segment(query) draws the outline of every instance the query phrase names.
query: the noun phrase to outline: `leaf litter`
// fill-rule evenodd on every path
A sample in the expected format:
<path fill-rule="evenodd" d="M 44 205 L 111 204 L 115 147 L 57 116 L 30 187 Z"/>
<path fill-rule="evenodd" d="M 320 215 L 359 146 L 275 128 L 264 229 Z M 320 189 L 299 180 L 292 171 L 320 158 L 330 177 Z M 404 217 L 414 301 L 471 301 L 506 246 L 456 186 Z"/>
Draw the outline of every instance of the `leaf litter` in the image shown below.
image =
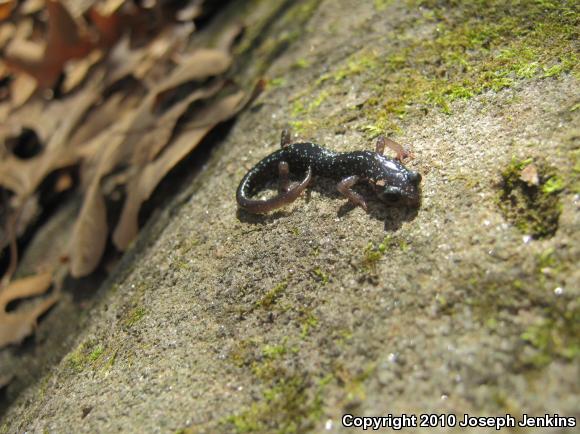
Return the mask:
<path fill-rule="evenodd" d="M 95 0 L 72 4 L 63 0 L 27 0 L 21 3 L 9 0 L 0 4 L 0 212 L 0 253 L 9 257 L 0 285 L 0 347 L 19 343 L 34 330 L 38 318 L 58 301 L 59 290 L 46 295 L 51 286 L 60 287 L 63 266 L 74 279 L 88 276 L 100 266 L 109 241 L 120 251 L 126 250 L 139 232 L 138 217 L 140 208 L 174 167 L 197 147 L 208 133 L 219 124 L 233 117 L 252 100 L 263 84 L 259 83 L 254 90 L 240 89 L 227 74 L 233 62 L 231 50 L 242 29 L 240 24 L 227 28 L 213 48 L 195 46 L 196 18 L 204 14 L 206 1 L 192 0 L 167 4 L 158 0 L 145 6 L 124 0 Z M 59 269 L 14 280 L 18 255 L 18 239 L 25 231 L 42 223 L 42 205 L 47 194 L 58 195 L 71 190 L 82 196 L 82 204 L 73 227 L 68 250 L 59 253 L 68 260 L 54 266 Z M 125 191 L 119 216 L 112 218 L 111 196 L 118 188 Z M 16 309 L 7 311 L 8 305 L 17 300 Z"/>

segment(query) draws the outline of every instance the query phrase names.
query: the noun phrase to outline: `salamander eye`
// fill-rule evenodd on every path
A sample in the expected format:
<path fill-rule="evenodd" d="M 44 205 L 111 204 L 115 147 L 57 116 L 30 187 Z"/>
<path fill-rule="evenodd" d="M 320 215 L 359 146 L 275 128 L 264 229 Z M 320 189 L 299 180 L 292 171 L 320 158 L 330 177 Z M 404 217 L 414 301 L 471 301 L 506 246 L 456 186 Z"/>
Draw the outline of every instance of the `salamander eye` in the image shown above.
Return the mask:
<path fill-rule="evenodd" d="M 396 203 L 397 202 L 401 199 L 402 195 L 402 194 L 401 190 L 397 187 L 391 186 L 387 186 L 383 191 L 382 196 L 382 200 L 386 202 L 392 203 Z"/>
<path fill-rule="evenodd" d="M 409 179 L 412 184 L 417 185 L 421 182 L 422 178 L 421 175 L 417 172 L 413 171 L 409 171 L 408 176 Z"/>

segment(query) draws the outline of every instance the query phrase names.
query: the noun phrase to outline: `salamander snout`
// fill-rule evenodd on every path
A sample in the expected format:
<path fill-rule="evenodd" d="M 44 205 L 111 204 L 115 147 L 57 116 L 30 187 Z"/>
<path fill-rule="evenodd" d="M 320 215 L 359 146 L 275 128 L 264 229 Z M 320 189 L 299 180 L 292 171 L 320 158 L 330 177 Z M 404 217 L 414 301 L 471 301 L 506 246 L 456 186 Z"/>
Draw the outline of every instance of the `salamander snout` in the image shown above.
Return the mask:
<path fill-rule="evenodd" d="M 397 205 L 418 207 L 420 203 L 420 183 L 422 179 L 421 175 L 418 172 L 407 170 L 403 173 L 400 173 L 398 177 L 392 178 L 390 184 L 385 181 L 380 181 L 375 184 L 375 190 L 378 196 L 381 201 L 390 205 Z"/>

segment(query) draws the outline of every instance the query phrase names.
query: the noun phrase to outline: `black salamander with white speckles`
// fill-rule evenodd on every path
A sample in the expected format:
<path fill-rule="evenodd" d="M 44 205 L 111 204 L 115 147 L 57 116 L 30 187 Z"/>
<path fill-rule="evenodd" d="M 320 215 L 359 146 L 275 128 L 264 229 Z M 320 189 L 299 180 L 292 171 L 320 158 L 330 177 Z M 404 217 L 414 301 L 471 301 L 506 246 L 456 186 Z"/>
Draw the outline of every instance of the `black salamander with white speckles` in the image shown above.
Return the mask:
<path fill-rule="evenodd" d="M 254 166 L 244 177 L 238 186 L 236 198 L 240 208 L 252 213 L 266 213 L 295 201 L 309 184 L 314 174 L 332 179 L 338 180 L 337 189 L 354 204 L 360 206 L 366 211 L 367 207 L 365 199 L 350 188 L 358 182 L 367 182 L 373 187 L 379 199 L 387 204 L 401 204 L 417 207 L 420 202 L 420 187 L 421 175 L 417 172 L 407 169 L 399 160 L 386 157 L 382 153 L 385 146 L 395 145 L 398 153 L 403 148 L 383 137 L 378 139 L 376 151 L 335 152 L 313 143 L 299 143 L 289 144 L 289 134 L 286 130 L 282 135 L 282 148 L 266 157 Z M 279 177 L 279 194 L 271 199 L 259 200 L 250 197 L 275 177 Z M 291 187 L 288 179 L 289 171 L 307 173 L 302 181 Z"/>

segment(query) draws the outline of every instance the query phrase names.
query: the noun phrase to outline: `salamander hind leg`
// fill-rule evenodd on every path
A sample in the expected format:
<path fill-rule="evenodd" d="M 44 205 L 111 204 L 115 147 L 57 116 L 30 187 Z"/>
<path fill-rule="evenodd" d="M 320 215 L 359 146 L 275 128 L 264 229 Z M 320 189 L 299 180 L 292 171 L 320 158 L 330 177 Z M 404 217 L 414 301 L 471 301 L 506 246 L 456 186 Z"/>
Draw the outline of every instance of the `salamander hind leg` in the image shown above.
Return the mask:
<path fill-rule="evenodd" d="M 352 203 L 356 206 L 359 206 L 368 212 L 368 208 L 365 200 L 360 194 L 350 189 L 360 180 L 360 176 L 354 175 L 349 177 L 345 178 L 337 184 L 337 190 L 342 194 Z"/>
<path fill-rule="evenodd" d="M 246 196 L 243 188 L 238 188 L 237 199 L 239 206 L 249 212 L 259 214 L 266 213 L 291 203 L 296 200 L 309 184 L 312 178 L 312 170 L 309 166 L 305 177 L 302 181 L 292 187 L 288 188 L 287 192 L 282 192 L 270 199 L 262 200 L 256 199 L 252 199 Z"/>

